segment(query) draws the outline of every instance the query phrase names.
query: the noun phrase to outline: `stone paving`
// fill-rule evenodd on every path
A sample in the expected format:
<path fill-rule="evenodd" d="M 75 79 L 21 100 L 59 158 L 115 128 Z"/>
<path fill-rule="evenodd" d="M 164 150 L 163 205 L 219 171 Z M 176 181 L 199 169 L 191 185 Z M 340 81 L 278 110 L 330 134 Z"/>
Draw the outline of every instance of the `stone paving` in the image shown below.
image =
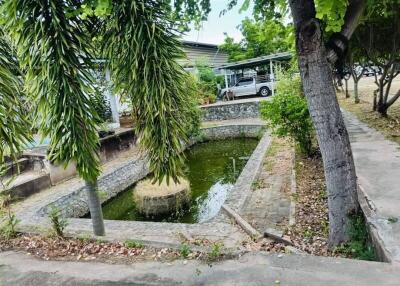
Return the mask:
<path fill-rule="evenodd" d="M 290 219 L 291 209 L 291 198 L 292 172 L 294 160 L 294 151 L 292 146 L 277 138 L 272 140 L 270 150 L 275 152 L 267 152 L 267 156 L 264 157 L 261 170 L 258 177 L 253 183 L 252 190 L 245 203 L 240 211 L 241 215 L 254 227 L 262 233 L 268 229 L 275 229 L 280 230 L 288 225 Z"/>

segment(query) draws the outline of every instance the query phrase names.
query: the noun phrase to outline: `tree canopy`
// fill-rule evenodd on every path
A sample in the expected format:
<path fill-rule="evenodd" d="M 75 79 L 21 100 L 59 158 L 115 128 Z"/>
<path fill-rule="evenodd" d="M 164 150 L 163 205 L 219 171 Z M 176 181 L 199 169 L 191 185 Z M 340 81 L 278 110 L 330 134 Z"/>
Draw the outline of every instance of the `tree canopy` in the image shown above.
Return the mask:
<path fill-rule="evenodd" d="M 271 19 L 269 20 L 252 20 L 247 18 L 240 24 L 240 29 L 243 35 L 243 39 L 239 43 L 235 43 L 233 39 L 226 34 L 225 43 L 220 46 L 220 48 L 228 53 L 230 61 L 234 61 L 257 57 L 259 56 L 266 55 L 278 52 L 283 52 L 293 50 L 294 46 L 294 34 L 292 26 L 283 24 L 280 20 Z"/>

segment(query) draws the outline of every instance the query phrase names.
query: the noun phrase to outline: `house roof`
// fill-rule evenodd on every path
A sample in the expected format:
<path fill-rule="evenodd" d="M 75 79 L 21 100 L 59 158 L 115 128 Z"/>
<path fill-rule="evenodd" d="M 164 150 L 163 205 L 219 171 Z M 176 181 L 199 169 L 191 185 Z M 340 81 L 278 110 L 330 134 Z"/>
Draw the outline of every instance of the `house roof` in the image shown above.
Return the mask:
<path fill-rule="evenodd" d="M 229 63 L 218 66 L 218 69 L 236 69 L 249 68 L 258 66 L 269 63 L 271 61 L 286 61 L 291 60 L 292 56 L 290 52 L 280 52 L 282 53 L 278 53 L 265 56 L 258 57 L 250 59 L 234 62 Z"/>
<path fill-rule="evenodd" d="M 218 49 L 218 45 L 214 44 L 205 43 L 190 41 L 182 41 L 183 45 L 187 46 L 198 47 L 209 48 Z"/>

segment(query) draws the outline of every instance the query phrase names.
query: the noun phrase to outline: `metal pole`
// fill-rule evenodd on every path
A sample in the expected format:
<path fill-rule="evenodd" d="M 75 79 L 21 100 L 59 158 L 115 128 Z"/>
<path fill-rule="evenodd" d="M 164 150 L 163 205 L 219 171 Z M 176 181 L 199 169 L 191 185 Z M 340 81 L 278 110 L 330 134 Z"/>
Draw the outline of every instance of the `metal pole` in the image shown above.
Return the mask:
<path fill-rule="evenodd" d="M 270 76 L 271 82 L 272 96 L 274 96 L 274 76 L 273 67 L 273 63 L 271 59 L 270 62 Z"/>
<path fill-rule="evenodd" d="M 228 84 L 227 71 L 228 70 L 224 69 L 225 75 L 225 84 L 226 90 L 228 88 Z"/>

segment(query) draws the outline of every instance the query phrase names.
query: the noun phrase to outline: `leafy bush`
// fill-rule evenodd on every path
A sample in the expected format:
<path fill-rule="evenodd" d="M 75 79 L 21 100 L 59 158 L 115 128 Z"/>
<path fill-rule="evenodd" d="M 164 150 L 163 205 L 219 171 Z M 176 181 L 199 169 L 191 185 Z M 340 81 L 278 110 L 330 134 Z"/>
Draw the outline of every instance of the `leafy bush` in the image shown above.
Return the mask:
<path fill-rule="evenodd" d="M 211 103 L 215 102 L 217 97 L 217 84 L 223 84 L 224 80 L 223 76 L 219 75 L 216 75 L 212 68 L 205 62 L 200 61 L 196 63 L 197 74 L 196 79 L 196 87 L 200 100 L 201 98 L 201 103 L 207 101 Z"/>
<path fill-rule="evenodd" d="M 11 199 L 10 195 L 1 195 L 0 198 L 0 237 L 2 237 L 5 239 L 9 239 L 14 238 L 17 234 L 16 227 L 19 222 L 15 215 L 11 210 L 10 205 Z"/>
<path fill-rule="evenodd" d="M 50 209 L 49 215 L 48 215 L 51 222 L 52 227 L 55 234 L 60 237 L 64 237 L 64 231 L 68 224 L 67 220 L 61 215 L 61 213 L 60 209 L 54 206 Z"/>
<path fill-rule="evenodd" d="M 110 88 L 108 85 L 106 80 L 104 74 L 98 71 L 94 73 L 95 81 L 95 86 L 94 93 L 90 94 L 90 99 L 91 103 L 99 116 L 102 123 L 111 121 L 112 115 L 110 104 L 109 100 L 105 98 L 106 91 Z"/>
<path fill-rule="evenodd" d="M 272 129 L 273 133 L 279 136 L 288 136 L 294 139 L 299 146 L 301 151 L 305 154 L 310 155 L 312 152 L 312 140 L 314 132 L 313 125 L 309 113 L 306 100 L 302 94 L 301 83 L 300 78 L 287 75 L 283 75 L 277 85 L 277 94 L 269 101 L 265 101 L 261 103 L 261 114 L 263 119 L 267 121 L 268 126 Z"/>

